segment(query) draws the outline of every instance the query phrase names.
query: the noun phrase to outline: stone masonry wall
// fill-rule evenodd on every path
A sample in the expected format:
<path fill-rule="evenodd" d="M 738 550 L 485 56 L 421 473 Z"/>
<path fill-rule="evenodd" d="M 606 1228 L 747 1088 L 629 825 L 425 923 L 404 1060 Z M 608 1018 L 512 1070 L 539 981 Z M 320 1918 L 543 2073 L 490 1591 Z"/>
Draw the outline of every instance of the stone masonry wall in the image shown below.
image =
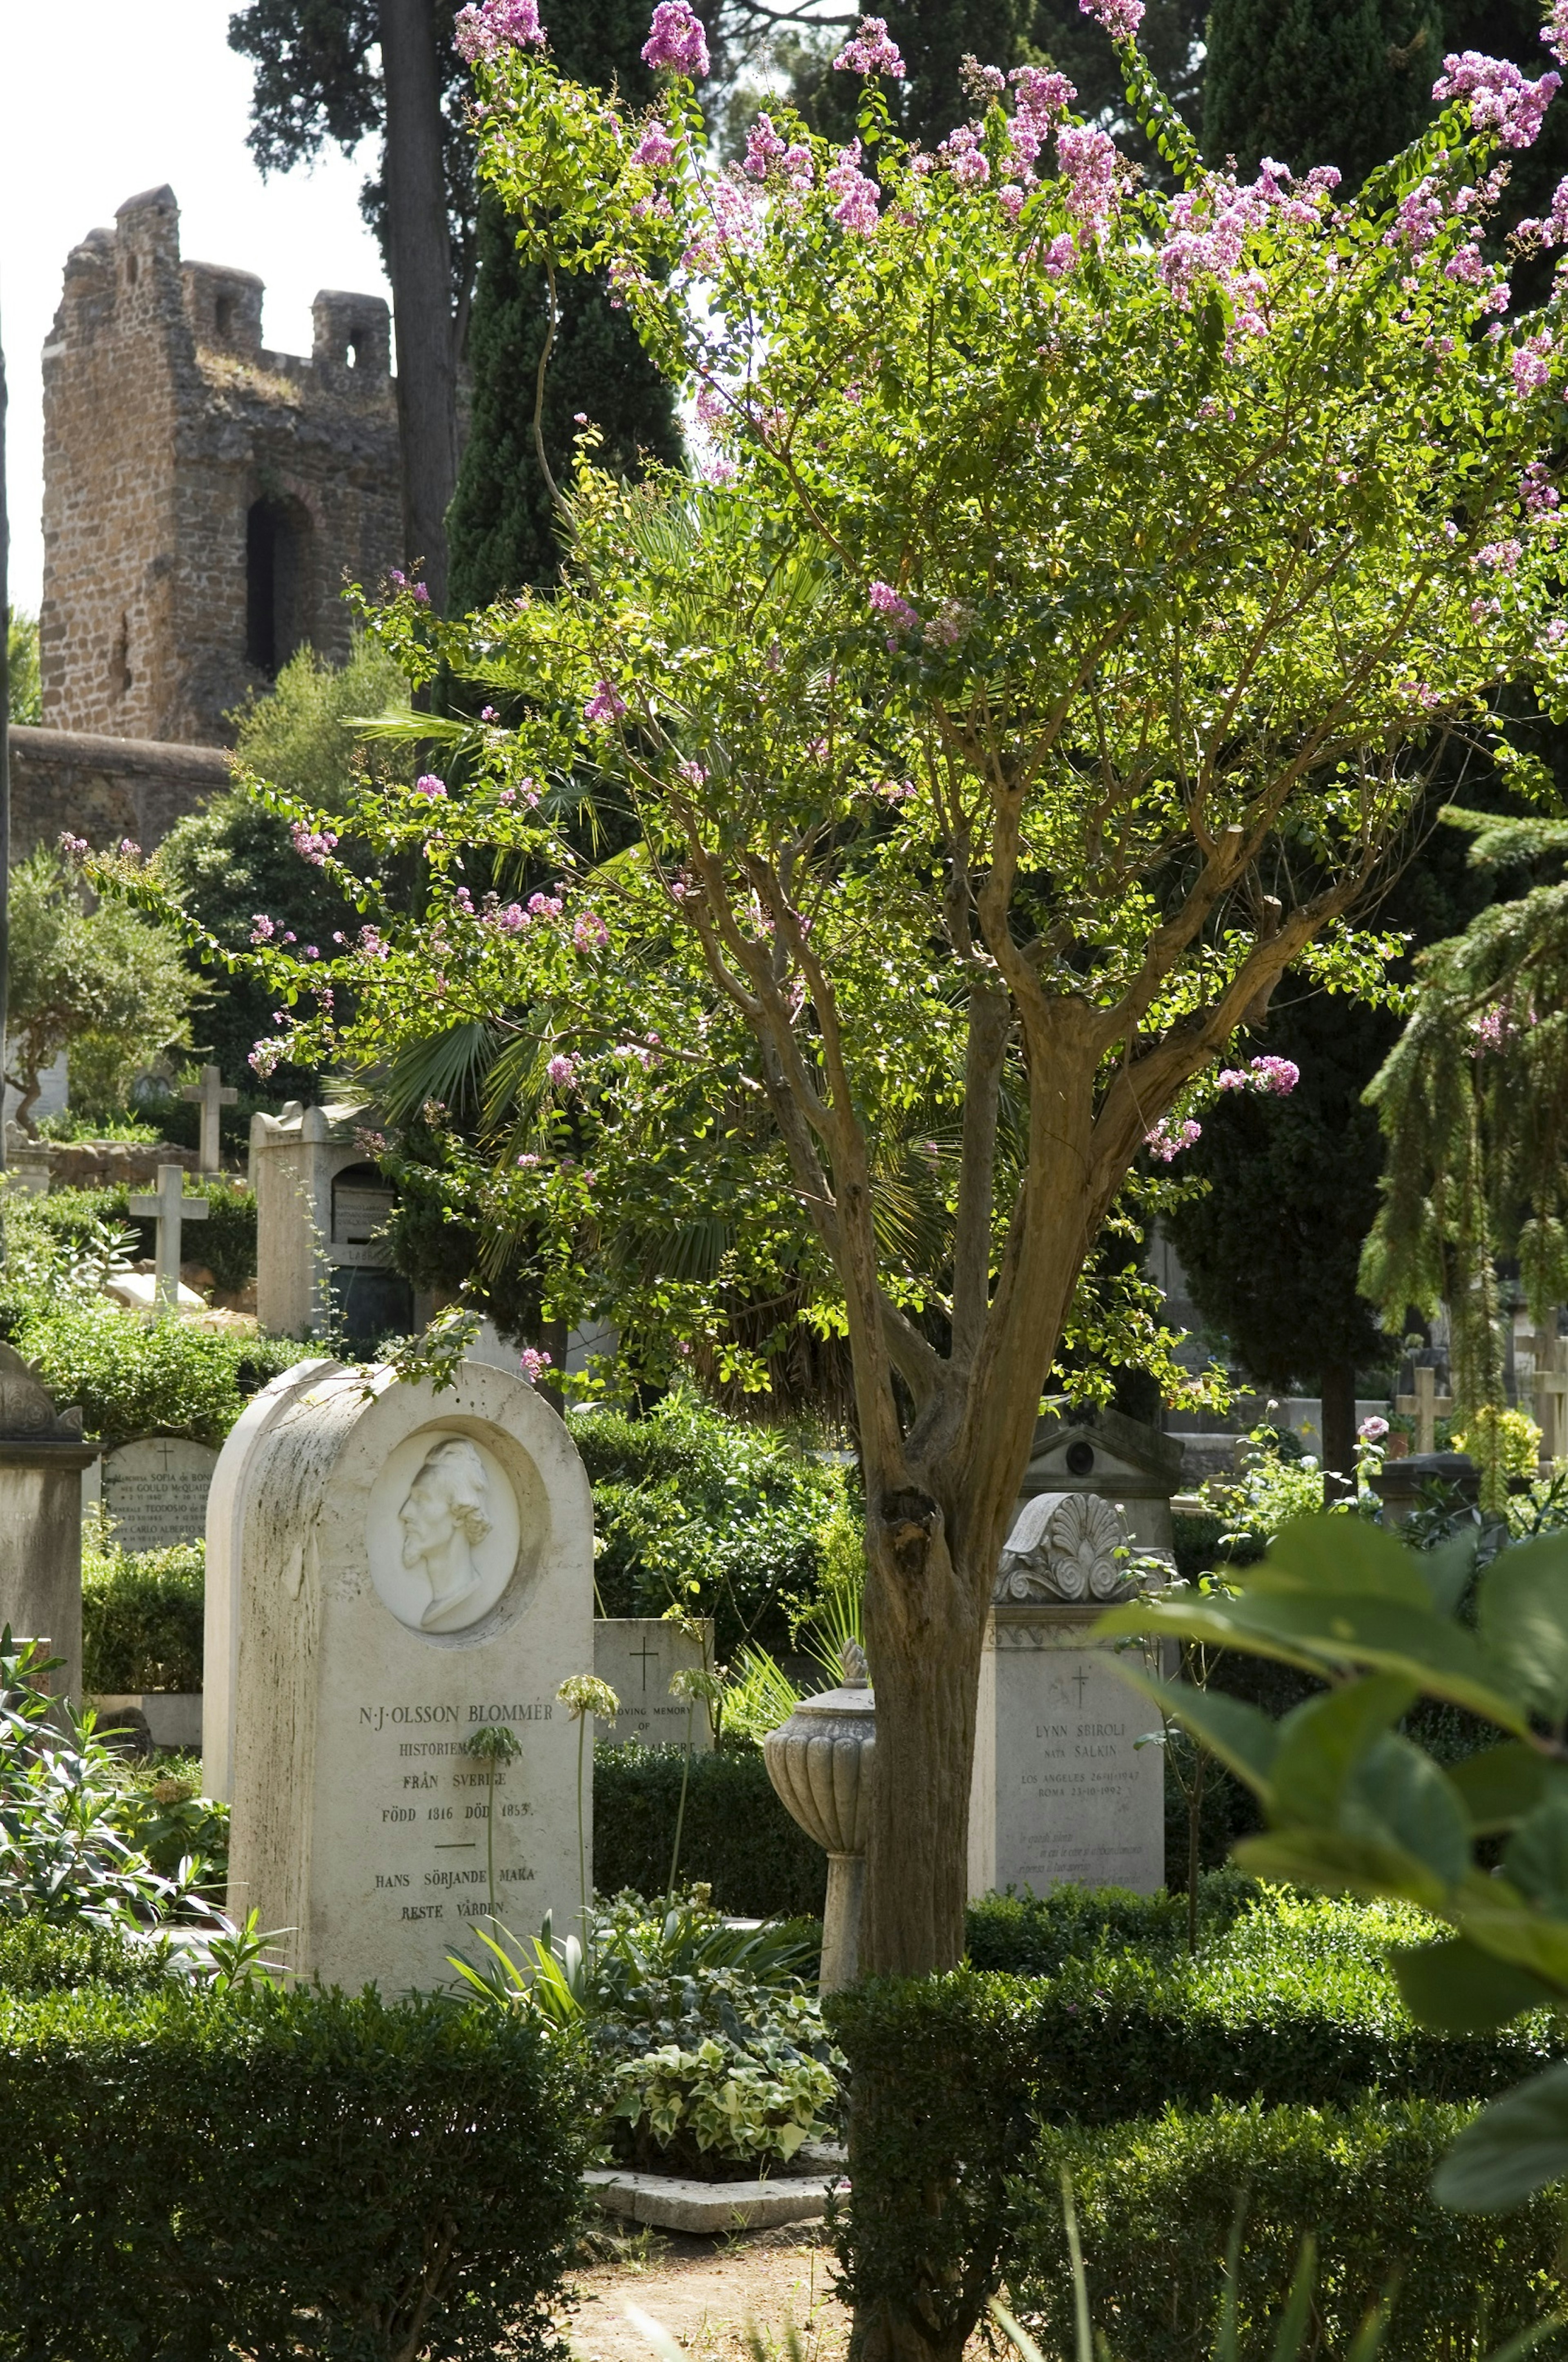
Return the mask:
<path fill-rule="evenodd" d="M 181 259 L 177 203 L 167 186 L 126 201 L 112 229 L 93 229 L 67 259 L 61 302 L 45 353 L 45 568 L 40 634 L 44 723 L 50 729 L 215 748 L 233 735 L 227 718 L 302 642 L 338 660 L 347 652 L 350 619 L 340 597 L 345 577 L 372 586 L 400 557 L 400 476 L 387 305 L 378 298 L 323 292 L 313 304 L 314 349 L 309 360 L 266 351 L 260 342 L 262 284 L 251 273 Z"/>
<path fill-rule="evenodd" d="M 24 859 L 40 844 L 53 844 L 67 831 L 101 850 L 129 837 L 150 853 L 177 820 L 228 784 L 232 759 L 222 747 L 180 745 L 15 725 L 9 730 L 12 794 L 12 847 L 14 859 Z"/>

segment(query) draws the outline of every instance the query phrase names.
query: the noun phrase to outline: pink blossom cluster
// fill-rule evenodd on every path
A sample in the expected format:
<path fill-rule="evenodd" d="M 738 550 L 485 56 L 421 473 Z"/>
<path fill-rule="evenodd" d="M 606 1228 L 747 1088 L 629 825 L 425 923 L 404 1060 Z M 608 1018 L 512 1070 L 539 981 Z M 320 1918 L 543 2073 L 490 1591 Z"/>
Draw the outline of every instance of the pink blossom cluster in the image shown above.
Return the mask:
<path fill-rule="evenodd" d="M 573 928 L 573 941 L 578 951 L 601 950 L 609 944 L 609 932 L 604 921 L 596 912 L 585 911 L 576 919 Z"/>
<path fill-rule="evenodd" d="M 272 940 L 278 933 L 277 923 L 269 914 L 256 912 L 253 916 L 253 926 L 249 940 L 253 946 L 259 946 Z"/>
<path fill-rule="evenodd" d="M 1433 85 L 1431 96 L 1440 101 L 1461 97 L 1468 99 L 1471 124 L 1478 131 L 1492 131 L 1503 146 L 1519 150 L 1531 146 L 1538 136 L 1546 109 L 1561 84 L 1561 77 L 1551 71 L 1530 83 L 1512 61 L 1492 58 L 1473 50 L 1444 56 L 1444 72 Z"/>
<path fill-rule="evenodd" d="M 1064 232 L 1058 235 L 1041 253 L 1040 265 L 1046 275 L 1055 281 L 1066 276 L 1076 265 L 1080 258 L 1075 239 L 1070 233 Z"/>
<path fill-rule="evenodd" d="M 681 258 L 685 268 L 709 271 L 718 270 L 729 252 L 752 253 L 760 247 L 762 225 L 758 191 L 742 176 L 740 168 L 732 166 L 727 174 L 708 183 L 705 189 L 710 226 L 695 237 Z"/>
<path fill-rule="evenodd" d="M 507 46 L 542 46 L 546 39 L 540 23 L 537 0 L 479 0 L 479 5 L 466 6 L 457 12 L 454 28 L 454 42 L 460 55 L 470 64 L 493 59 Z"/>
<path fill-rule="evenodd" d="M 939 147 L 938 154 L 948 166 L 955 182 L 961 185 L 978 184 L 987 182 L 990 176 L 989 163 L 980 146 L 979 133 L 972 125 L 957 127 Z"/>
<path fill-rule="evenodd" d="M 530 1347 L 522 1350 L 519 1361 L 519 1371 L 531 1385 L 537 1385 L 546 1371 L 552 1366 L 552 1356 L 548 1352 Z"/>
<path fill-rule="evenodd" d="M 1538 515 L 1552 511 L 1560 504 L 1561 495 L 1552 481 L 1545 463 L 1538 460 L 1529 464 L 1520 479 L 1519 496 L 1528 515 Z"/>
<path fill-rule="evenodd" d="M 1083 227 L 1097 237 L 1106 226 L 1115 204 L 1118 153 L 1111 136 L 1092 126 L 1063 127 L 1057 134 L 1058 164 L 1064 186 L 1068 210 Z"/>
<path fill-rule="evenodd" d="M 659 0 L 652 17 L 650 35 L 641 52 L 642 60 L 652 69 L 666 68 L 696 80 L 707 76 L 709 71 L 709 60 L 704 29 L 686 0 Z"/>
<path fill-rule="evenodd" d="M 1080 0 L 1080 12 L 1091 17 L 1104 28 L 1114 40 L 1130 40 L 1135 39 L 1145 13 L 1144 0 Z"/>
<path fill-rule="evenodd" d="M 87 840 L 66 831 L 60 833 L 58 842 L 60 851 L 68 861 L 76 862 L 83 859 L 89 849 Z"/>
<path fill-rule="evenodd" d="M 751 178 L 762 182 L 784 177 L 797 194 L 811 185 L 814 165 L 809 147 L 802 143 L 786 143 L 766 113 L 762 113 L 748 131 L 743 170 Z"/>
<path fill-rule="evenodd" d="M 1009 144 L 1003 170 L 1025 182 L 1032 178 L 1038 155 L 1062 114 L 1075 102 L 1077 92 L 1067 77 L 1036 67 L 1027 66 L 1015 69 L 1010 78 L 1015 88 L 1015 110 L 1009 127 Z"/>
<path fill-rule="evenodd" d="M 1486 545 L 1476 551 L 1474 562 L 1476 566 L 1497 568 L 1509 575 L 1516 572 L 1523 553 L 1521 543 L 1516 538 L 1510 537 Z"/>
<path fill-rule="evenodd" d="M 584 720 L 591 724 L 608 724 L 624 715 L 628 709 L 627 704 L 611 683 L 602 679 L 597 683 L 594 694 L 583 708 Z"/>
<path fill-rule="evenodd" d="M 1361 1421 L 1357 1429 L 1357 1434 L 1364 1440 L 1369 1442 L 1380 1441 L 1389 1431 L 1389 1422 L 1379 1416 L 1373 1415 Z"/>
<path fill-rule="evenodd" d="M 1540 39 L 1551 48 L 1560 64 L 1568 67 L 1568 0 L 1552 0 L 1547 25 L 1541 31 Z"/>
<path fill-rule="evenodd" d="M 374 926 L 367 925 L 361 929 L 357 945 L 358 952 L 364 956 L 384 960 L 389 957 L 390 947 Z"/>
<path fill-rule="evenodd" d="M 1545 385 L 1552 375 L 1550 357 L 1553 341 L 1551 330 L 1543 330 L 1523 339 L 1511 351 L 1509 361 L 1515 393 L 1521 397 Z"/>
<path fill-rule="evenodd" d="M 1477 1056 L 1500 1053 L 1515 1036 L 1518 1027 L 1513 1013 L 1505 1008 L 1496 1007 L 1483 1011 L 1472 1021 L 1470 1028 L 1473 1041 L 1472 1054 Z"/>
<path fill-rule="evenodd" d="M 920 619 L 918 613 L 890 584 L 879 579 L 872 582 L 869 590 L 869 603 L 875 613 L 891 624 L 896 632 L 909 632 L 919 628 Z"/>
<path fill-rule="evenodd" d="M 836 71 L 854 72 L 864 76 L 882 75 L 902 80 L 907 69 L 883 17 L 867 16 L 862 17 L 856 37 L 832 60 Z"/>
<path fill-rule="evenodd" d="M 264 1036 L 254 1044 L 247 1060 L 256 1073 L 263 1078 L 269 1076 L 285 1055 L 285 1044 L 280 1041 Z"/>
<path fill-rule="evenodd" d="M 844 230 L 869 237 L 876 234 L 880 220 L 878 206 L 880 193 L 876 182 L 861 172 L 861 143 L 858 138 L 848 147 L 839 150 L 824 181 L 828 193 L 834 198 L 833 217 Z"/>
<path fill-rule="evenodd" d="M 295 821 L 291 833 L 293 848 L 300 856 L 313 866 L 322 866 L 339 841 L 336 834 L 329 831 L 312 832 L 302 821 Z M 122 844 L 122 854 L 127 848 Z"/>
<path fill-rule="evenodd" d="M 447 794 L 445 783 L 436 774 L 423 774 L 417 778 L 414 785 L 414 793 L 431 800 L 445 799 Z"/>
<path fill-rule="evenodd" d="M 1217 1076 L 1218 1087 L 1224 1091 L 1249 1091 L 1256 1094 L 1284 1096 L 1293 1091 L 1299 1079 L 1299 1068 L 1293 1061 L 1275 1055 L 1264 1055 L 1253 1059 L 1246 1069 L 1225 1069 Z"/>
<path fill-rule="evenodd" d="M 1172 1118 L 1164 1118 L 1145 1137 L 1145 1144 L 1156 1159 L 1168 1164 L 1182 1151 L 1195 1143 L 1201 1135 L 1201 1127 L 1196 1120 L 1189 1120 L 1178 1123 Z"/>
<path fill-rule="evenodd" d="M 1382 242 L 1386 248 L 1402 247 L 1413 259 L 1425 252 L 1434 238 L 1443 215 L 1443 202 L 1431 179 L 1428 176 L 1405 196 L 1397 209 L 1393 226 L 1386 232 Z"/>
<path fill-rule="evenodd" d="M 569 1054 L 557 1053 L 547 1062 L 546 1072 L 549 1080 L 552 1084 L 564 1088 L 571 1087 L 576 1076 L 579 1061 Z"/>
<path fill-rule="evenodd" d="M 663 171 L 674 158 L 674 144 L 663 123 L 655 119 L 647 123 L 638 146 L 632 152 L 630 161 L 656 172 Z"/>
<path fill-rule="evenodd" d="M 697 790 L 707 783 L 708 772 L 701 764 L 691 758 L 684 758 L 676 765 L 677 776 L 688 786 Z"/>

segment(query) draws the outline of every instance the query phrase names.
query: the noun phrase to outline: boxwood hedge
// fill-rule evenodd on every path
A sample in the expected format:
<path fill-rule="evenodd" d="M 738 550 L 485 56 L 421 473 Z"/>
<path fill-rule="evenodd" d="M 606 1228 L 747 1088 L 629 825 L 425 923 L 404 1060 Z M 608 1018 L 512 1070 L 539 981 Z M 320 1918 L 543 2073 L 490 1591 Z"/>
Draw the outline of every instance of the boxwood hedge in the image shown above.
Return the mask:
<path fill-rule="evenodd" d="M 102 1981 L 40 1994 L 38 1959 L 27 1971 L 33 1994 L 0 1993 L 0 2358 L 18 2362 L 67 2353 L 74 2362 L 170 2362 L 229 2354 L 310 2356 L 378 2362 L 415 2352 L 433 2362 L 554 2356 L 550 2312 L 579 2211 L 584 2097 L 579 2053 L 506 2014 L 320 1991 L 130 1991 Z"/>
<path fill-rule="evenodd" d="M 718 1909 L 742 1917 L 821 1915 L 826 1897 L 827 1857 L 790 1816 L 772 1788 L 762 1755 L 753 1748 L 721 1749 L 692 1758 L 678 1871 L 682 1882 L 706 1881 Z M 593 1882 L 604 1894 L 630 1888 L 648 1897 L 663 1893 L 668 1880 L 681 1791 L 684 1749 L 628 1744 L 595 1751 Z"/>

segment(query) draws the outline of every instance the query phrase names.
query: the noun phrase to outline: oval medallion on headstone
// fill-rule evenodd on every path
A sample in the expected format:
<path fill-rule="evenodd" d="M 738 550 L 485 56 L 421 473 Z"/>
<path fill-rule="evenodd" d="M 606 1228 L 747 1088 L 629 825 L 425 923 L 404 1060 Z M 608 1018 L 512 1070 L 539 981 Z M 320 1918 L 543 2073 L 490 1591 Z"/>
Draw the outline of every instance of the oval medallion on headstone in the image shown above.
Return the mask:
<path fill-rule="evenodd" d="M 442 1636 L 464 1631 L 486 1619 L 500 1601 L 519 1565 L 522 1519 L 513 1482 L 495 1452 L 471 1432 L 426 1429 L 410 1437 L 390 1454 L 373 1488 L 367 1518 L 370 1574 L 379 1597 L 400 1622 L 417 1632 Z"/>

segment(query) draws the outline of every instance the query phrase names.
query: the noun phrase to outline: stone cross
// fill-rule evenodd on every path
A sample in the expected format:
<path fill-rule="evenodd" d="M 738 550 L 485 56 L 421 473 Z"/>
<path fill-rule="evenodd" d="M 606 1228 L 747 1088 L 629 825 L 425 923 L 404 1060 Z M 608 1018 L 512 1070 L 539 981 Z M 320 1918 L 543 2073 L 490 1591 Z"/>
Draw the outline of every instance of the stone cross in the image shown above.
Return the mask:
<path fill-rule="evenodd" d="M 182 1197 L 183 1169 L 177 1164 L 159 1164 L 157 1194 L 132 1196 L 127 1204 L 132 1217 L 154 1219 L 157 1223 L 155 1305 L 159 1309 L 177 1310 L 182 1221 L 206 1220 L 209 1210 L 208 1200 Z"/>
<path fill-rule="evenodd" d="M 1436 1418 L 1451 1417 L 1454 1407 L 1452 1396 L 1437 1394 L 1435 1371 L 1428 1364 L 1417 1365 L 1414 1373 L 1415 1391 L 1413 1395 L 1400 1395 L 1396 1397 L 1396 1408 L 1402 1416 L 1414 1417 L 1417 1424 L 1415 1449 L 1418 1453 L 1430 1454 L 1436 1451 L 1435 1428 Z"/>
<path fill-rule="evenodd" d="M 221 1173 L 220 1109 L 237 1103 L 237 1089 L 222 1086 L 220 1069 L 214 1065 L 203 1065 L 200 1084 L 183 1086 L 181 1098 L 201 1104 L 200 1172 L 204 1177 Z"/>
<path fill-rule="evenodd" d="M 1568 1341 L 1552 1332 L 1538 1332 L 1535 1339 L 1535 1372 L 1534 1385 L 1536 1419 L 1541 1430 L 1541 1457 L 1546 1466 L 1568 1456 Z"/>

